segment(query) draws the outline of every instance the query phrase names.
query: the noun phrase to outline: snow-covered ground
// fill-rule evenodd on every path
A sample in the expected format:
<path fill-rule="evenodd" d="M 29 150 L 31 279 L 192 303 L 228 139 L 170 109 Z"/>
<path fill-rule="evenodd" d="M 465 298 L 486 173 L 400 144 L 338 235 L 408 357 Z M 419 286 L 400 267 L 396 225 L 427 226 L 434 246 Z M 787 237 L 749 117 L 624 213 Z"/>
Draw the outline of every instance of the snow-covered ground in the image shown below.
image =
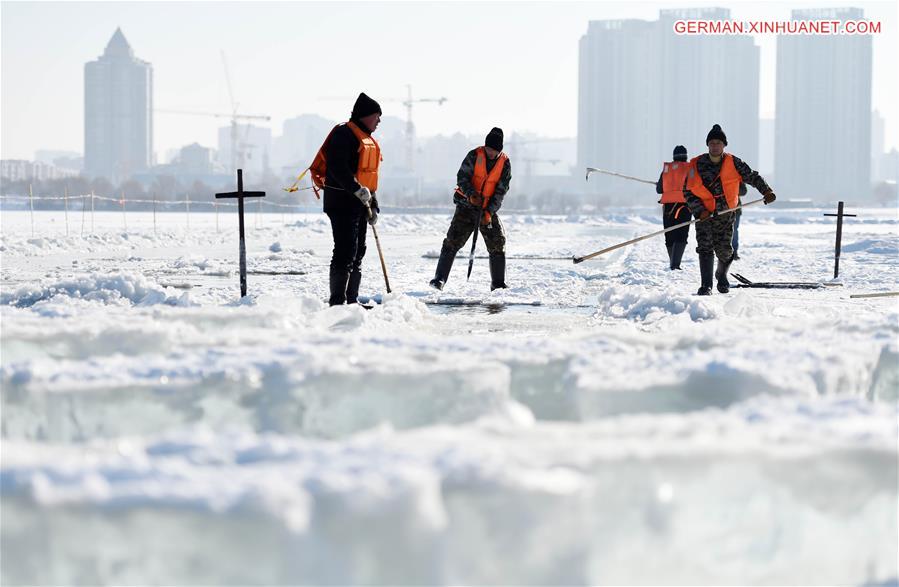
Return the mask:
<path fill-rule="evenodd" d="M 682 271 L 668 272 L 663 239 L 655 238 L 575 266 L 569 259 L 659 228 L 658 209 L 640 208 L 579 217 L 507 215 L 510 290 L 490 292 L 487 259 L 478 258 L 469 284 L 461 255 L 442 294 L 427 288 L 450 215 L 383 215 L 379 230 L 394 292 L 385 296 L 374 239 L 370 238 L 361 293 L 382 303 L 373 309 L 325 306 L 331 231 L 324 215 L 248 215 L 249 297 L 239 299 L 235 214 L 175 214 L 140 214 L 97 213 L 95 219 L 70 212 L 68 237 L 63 213 L 36 212 L 33 231 L 28 212 L 2 212 L 0 287 L 2 414 L 2 584 L 880 584 L 897 582 L 897 399 L 899 395 L 899 298 L 850 299 L 850 294 L 899 290 L 899 216 L 896 209 L 856 209 L 844 226 L 840 285 L 831 282 L 835 223 L 818 210 L 773 207 L 746 211 L 741 226 L 741 257 L 732 269 L 755 281 L 823 281 L 831 284 L 819 290 L 732 289 L 731 294 L 700 298 L 693 231 Z M 440 299 L 481 305 L 430 305 Z"/>

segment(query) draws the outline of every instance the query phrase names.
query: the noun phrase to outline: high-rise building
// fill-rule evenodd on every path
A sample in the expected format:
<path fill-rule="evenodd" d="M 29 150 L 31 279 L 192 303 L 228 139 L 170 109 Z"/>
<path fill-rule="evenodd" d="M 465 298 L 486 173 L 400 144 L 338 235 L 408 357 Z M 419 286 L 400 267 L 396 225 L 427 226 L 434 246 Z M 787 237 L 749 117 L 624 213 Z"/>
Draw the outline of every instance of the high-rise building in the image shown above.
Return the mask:
<path fill-rule="evenodd" d="M 720 124 L 728 137 L 729 149 L 755 168 L 758 164 L 759 49 L 750 35 L 679 35 L 674 32 L 674 22 L 683 19 L 730 20 L 730 10 L 718 8 L 662 10 L 658 21 L 630 20 L 590 21 L 587 32 L 580 40 L 579 75 L 578 167 L 594 166 L 653 180 L 657 178 L 663 161 L 670 160 L 675 145 L 686 145 L 691 157 L 705 151 L 705 138 L 714 123 Z M 592 189 L 620 193 L 641 191 L 640 185 L 614 178 L 591 176 Z"/>
<path fill-rule="evenodd" d="M 885 152 L 885 121 L 878 110 L 874 110 L 872 114 L 871 123 L 871 180 L 875 182 L 881 180 L 880 167 L 882 156 Z"/>
<path fill-rule="evenodd" d="M 771 118 L 764 118 L 759 120 L 759 152 L 758 167 L 753 167 L 758 171 L 768 180 L 777 180 L 774 174 L 775 146 L 775 120 Z"/>
<path fill-rule="evenodd" d="M 870 191 L 871 151 L 871 136 L 872 39 L 867 35 L 780 35 L 777 41 L 776 126 L 775 132 L 776 154 L 775 170 L 778 194 L 799 197 L 810 197 L 818 201 L 842 200 L 857 201 L 866 197 Z M 855 20 L 864 18 L 863 10 L 855 8 L 793 10 L 792 20 Z"/>
<path fill-rule="evenodd" d="M 578 166 L 581 171 L 589 165 L 627 174 L 655 178 L 661 163 L 657 156 L 661 130 L 661 64 L 660 47 L 661 37 L 656 23 L 641 20 L 590 21 L 587 33 L 579 40 L 578 146 Z M 614 187 L 618 193 L 634 190 L 630 182 L 595 175 L 589 185 L 595 191 L 605 191 Z"/>
<path fill-rule="evenodd" d="M 728 139 L 728 149 L 755 169 L 759 170 L 759 100 L 760 50 L 751 35 L 679 35 L 674 33 L 674 23 L 678 20 L 730 21 L 730 10 L 721 8 L 692 8 L 660 11 L 661 56 L 662 62 L 659 91 L 661 98 L 661 138 L 658 156 L 670 160 L 674 145 L 681 144 L 687 146 L 690 157 L 707 151 L 704 138 L 715 123 L 720 124 Z"/>
<path fill-rule="evenodd" d="M 151 163 L 153 144 L 153 70 L 149 63 L 137 59 L 121 30 L 117 28 L 100 58 L 85 64 L 85 171 L 89 176 L 102 177 L 118 182 L 147 170 Z"/>

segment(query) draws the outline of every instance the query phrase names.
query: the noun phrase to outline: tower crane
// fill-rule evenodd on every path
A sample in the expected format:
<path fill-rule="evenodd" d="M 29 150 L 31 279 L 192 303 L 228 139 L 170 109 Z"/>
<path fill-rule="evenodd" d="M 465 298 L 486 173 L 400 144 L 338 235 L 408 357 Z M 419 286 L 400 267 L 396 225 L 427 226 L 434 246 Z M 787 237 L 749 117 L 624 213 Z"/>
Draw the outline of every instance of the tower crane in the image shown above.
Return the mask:
<path fill-rule="evenodd" d="M 384 102 L 401 103 L 404 107 L 406 112 L 405 137 L 405 151 L 406 165 L 410 172 L 414 171 L 415 133 L 415 129 L 413 119 L 413 106 L 417 103 L 436 103 L 439 107 L 449 100 L 447 97 L 432 98 L 413 98 L 412 84 L 406 84 L 407 94 L 406 98 L 386 98 L 378 101 Z M 321 100 L 344 100 L 349 101 L 355 98 L 345 97 L 330 96 L 319 98 Z"/>

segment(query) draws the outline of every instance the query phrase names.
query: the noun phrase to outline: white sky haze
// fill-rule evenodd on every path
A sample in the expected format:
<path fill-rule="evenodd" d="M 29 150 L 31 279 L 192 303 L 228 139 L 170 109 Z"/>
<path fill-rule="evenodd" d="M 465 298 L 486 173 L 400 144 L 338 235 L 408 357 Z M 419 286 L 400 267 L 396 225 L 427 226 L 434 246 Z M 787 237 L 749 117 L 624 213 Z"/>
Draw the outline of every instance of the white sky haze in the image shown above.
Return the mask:
<path fill-rule="evenodd" d="M 348 115 L 354 95 L 363 90 L 381 102 L 386 115 L 405 116 L 401 104 L 389 100 L 405 96 L 405 84 L 412 84 L 416 97 L 449 97 L 445 106 L 419 105 L 414 115 L 419 135 L 485 132 L 498 125 L 508 132 L 534 132 L 555 137 L 577 135 L 578 42 L 590 20 L 622 18 L 657 19 L 659 8 L 725 6 L 737 20 L 789 20 L 791 9 L 830 6 L 864 7 L 866 18 L 882 22 L 882 32 L 874 38 L 873 106 L 886 118 L 886 148 L 898 144 L 896 2 L 806 3 L 728 1 L 713 3 L 679 2 L 490 2 L 249 3 L 245 2 L 63 2 L 2 3 L 2 158 L 32 159 L 37 148 L 83 151 L 83 64 L 98 57 L 119 25 L 139 58 L 153 63 L 156 107 L 226 113 L 231 111 L 220 52 L 226 53 L 240 113 L 271 115 L 273 134 L 279 135 L 284 120 L 307 112 L 341 120 Z M 194 142 L 216 147 L 216 130 L 226 119 L 156 114 L 154 148 L 159 158 L 168 150 Z M 760 116 L 774 115 L 776 36 L 756 37 L 762 52 Z"/>

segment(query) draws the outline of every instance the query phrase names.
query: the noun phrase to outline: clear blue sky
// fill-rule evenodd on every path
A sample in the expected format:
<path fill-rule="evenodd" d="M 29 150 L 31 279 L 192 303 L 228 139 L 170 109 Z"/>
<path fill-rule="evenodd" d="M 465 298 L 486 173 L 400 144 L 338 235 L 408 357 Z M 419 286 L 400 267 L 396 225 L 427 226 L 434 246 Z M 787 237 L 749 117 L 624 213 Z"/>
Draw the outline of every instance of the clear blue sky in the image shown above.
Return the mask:
<path fill-rule="evenodd" d="M 731 9 L 733 19 L 789 19 L 792 8 L 853 5 L 864 8 L 867 18 L 883 22 L 883 32 L 874 38 L 874 105 L 887 118 L 887 146 L 899 146 L 899 93 L 897 89 L 897 5 L 894 1 L 845 3 L 809 2 L 617 2 L 470 2 L 258 3 L 236 2 L 2 2 L 2 113 L 0 157 L 31 159 L 36 149 L 83 150 L 83 65 L 99 56 L 118 25 L 139 57 L 154 64 L 156 107 L 228 113 L 230 108 L 220 51 L 225 51 L 240 112 L 272 115 L 273 134 L 280 134 L 283 120 L 302 113 L 317 113 L 336 120 L 346 117 L 352 101 L 322 98 L 354 96 L 360 89 L 381 100 L 386 114 L 405 116 L 400 104 L 387 99 L 402 97 L 409 82 L 418 97 L 450 97 L 445 106 L 421 105 L 415 113 L 419 134 L 480 133 L 496 124 L 510 131 L 528 131 L 555 136 L 576 136 L 578 43 L 591 19 L 632 18 L 656 20 L 659 8 L 720 5 Z M 226 124 L 222 119 L 157 114 L 154 147 L 161 158 L 167 150 L 195 141 L 215 147 L 217 127 Z M 757 37 L 762 53 L 761 116 L 774 115 L 775 36 Z"/>

